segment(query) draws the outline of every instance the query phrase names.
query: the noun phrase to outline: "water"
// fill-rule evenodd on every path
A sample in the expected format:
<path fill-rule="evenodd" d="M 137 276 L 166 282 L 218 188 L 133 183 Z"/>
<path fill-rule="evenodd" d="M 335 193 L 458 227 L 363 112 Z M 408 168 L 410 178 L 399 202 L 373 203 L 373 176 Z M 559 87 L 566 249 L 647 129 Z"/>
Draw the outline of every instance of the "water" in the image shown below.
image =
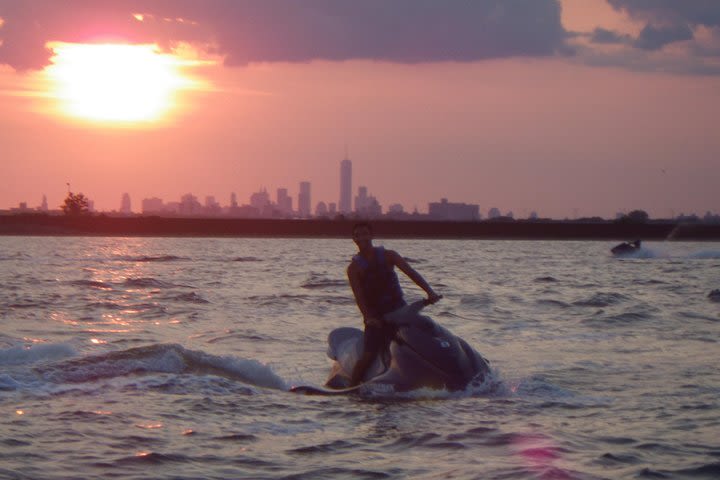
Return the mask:
<path fill-rule="evenodd" d="M 305 397 L 286 392 L 292 384 L 323 384 L 329 369 L 324 338 L 333 327 L 361 324 L 343 272 L 355 246 L 348 240 L 0 237 L 0 478 L 181 478 L 324 479 L 439 478 L 472 479 L 720 478 L 720 298 L 709 294 L 720 287 L 720 243 L 648 243 L 636 258 L 611 258 L 612 242 L 410 241 L 376 241 L 401 252 L 445 298 L 425 312 L 476 347 L 493 364 L 494 383 L 458 393 L 423 391 L 403 395 L 373 394 L 345 397 Z M 420 298 L 422 292 L 401 277 L 408 299 Z"/>

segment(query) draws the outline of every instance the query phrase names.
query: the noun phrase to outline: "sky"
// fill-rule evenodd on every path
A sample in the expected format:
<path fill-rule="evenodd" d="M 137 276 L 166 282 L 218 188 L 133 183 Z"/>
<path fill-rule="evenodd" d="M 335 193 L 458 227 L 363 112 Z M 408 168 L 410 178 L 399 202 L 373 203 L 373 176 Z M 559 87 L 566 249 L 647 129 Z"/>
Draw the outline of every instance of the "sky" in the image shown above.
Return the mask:
<path fill-rule="evenodd" d="M 119 210 L 123 192 L 131 195 L 133 211 L 140 211 L 143 198 L 157 197 L 174 202 L 187 192 L 228 205 L 233 191 L 241 204 L 260 189 L 287 188 L 296 207 L 300 181 L 312 182 L 312 202 L 339 202 L 339 162 L 347 155 L 353 161 L 353 191 L 363 184 L 384 208 L 399 202 L 408 211 L 427 212 L 428 203 L 441 200 L 478 204 L 484 217 L 492 206 L 523 219 L 533 212 L 548 218 L 613 217 L 618 213 L 642 208 L 655 218 L 720 211 L 720 3 L 716 0 L 227 0 L 0 0 L 0 210 L 24 203 L 36 208 L 45 194 L 51 209 L 60 205 L 69 190 L 86 194 L 100 211 Z"/>

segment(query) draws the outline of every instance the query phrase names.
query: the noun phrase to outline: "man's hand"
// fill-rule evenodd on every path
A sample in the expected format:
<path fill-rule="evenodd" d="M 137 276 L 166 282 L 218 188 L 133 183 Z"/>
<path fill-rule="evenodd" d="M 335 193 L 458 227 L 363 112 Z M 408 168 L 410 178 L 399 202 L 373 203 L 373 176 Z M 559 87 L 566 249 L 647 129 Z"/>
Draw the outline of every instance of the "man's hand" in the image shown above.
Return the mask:
<path fill-rule="evenodd" d="M 427 304 L 433 304 L 437 302 L 444 297 L 441 296 L 443 295 L 439 295 L 433 291 L 432 290 L 429 294 L 428 292 L 428 297 L 426 301 Z"/>

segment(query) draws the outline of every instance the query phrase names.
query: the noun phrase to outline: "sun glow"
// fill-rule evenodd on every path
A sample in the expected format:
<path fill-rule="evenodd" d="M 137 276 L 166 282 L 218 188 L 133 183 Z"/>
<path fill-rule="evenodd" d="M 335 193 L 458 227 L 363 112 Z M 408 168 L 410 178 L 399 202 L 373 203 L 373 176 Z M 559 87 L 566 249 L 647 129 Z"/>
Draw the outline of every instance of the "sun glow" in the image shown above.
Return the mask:
<path fill-rule="evenodd" d="M 193 87 L 195 82 L 182 74 L 181 67 L 189 62 L 173 55 L 160 53 L 156 45 L 102 44 L 71 44 L 58 42 L 50 44 L 55 53 L 51 64 L 46 71 L 53 85 L 53 96 L 57 98 L 64 114 L 76 118 L 104 122 L 125 122 L 129 123 L 158 121 L 169 113 L 177 105 L 176 96 L 179 90 Z"/>

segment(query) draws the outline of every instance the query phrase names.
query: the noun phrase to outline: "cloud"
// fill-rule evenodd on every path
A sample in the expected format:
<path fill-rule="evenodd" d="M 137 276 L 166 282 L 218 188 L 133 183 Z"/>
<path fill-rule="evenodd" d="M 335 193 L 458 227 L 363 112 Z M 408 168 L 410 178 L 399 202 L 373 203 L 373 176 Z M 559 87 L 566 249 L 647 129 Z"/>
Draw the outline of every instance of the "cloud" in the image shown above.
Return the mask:
<path fill-rule="evenodd" d="M 634 19 L 642 21 L 646 24 L 634 42 L 635 47 L 646 50 L 657 50 L 669 44 L 684 41 L 693 40 L 695 36 L 695 30 L 699 27 L 720 27 L 720 1 L 713 0 L 607 0 L 610 5 L 617 10 L 625 13 Z"/>
<path fill-rule="evenodd" d="M 582 32 L 570 37 L 568 41 L 575 49 L 574 61 L 588 65 L 617 67 L 631 70 L 696 75 L 720 75 L 720 0 L 605 0 L 615 11 L 640 24 L 639 32 L 634 34 L 598 27 L 591 32 Z"/>
<path fill-rule="evenodd" d="M 601 27 L 597 27 L 593 32 L 590 37 L 590 41 L 593 43 L 604 44 L 617 44 L 628 43 L 630 39 L 630 36 L 625 34 L 620 34 L 614 31 L 608 30 Z"/>
<path fill-rule="evenodd" d="M 637 48 L 648 50 L 657 50 L 668 44 L 680 41 L 692 40 L 694 36 L 693 32 L 688 25 L 683 25 L 664 27 L 657 27 L 650 25 L 646 25 L 640 33 L 634 44 Z"/>
<path fill-rule="evenodd" d="M 0 62 L 21 69 L 39 68 L 48 63 L 51 54 L 45 46 L 48 41 L 76 42 L 112 38 L 135 42 L 156 42 L 166 47 L 183 41 L 207 46 L 212 52 L 224 55 L 227 65 L 244 65 L 255 62 L 305 62 L 315 60 L 335 61 L 365 59 L 402 63 L 449 61 L 470 61 L 518 56 L 549 56 L 564 50 L 567 33 L 561 24 L 559 0 L 202 0 L 0 0 L 0 16 L 5 22 L 0 28 Z"/>
<path fill-rule="evenodd" d="M 619 11 L 624 11 L 633 18 L 652 24 L 677 25 L 682 24 L 712 26 L 720 26 L 720 3 L 716 0 L 607 0 L 612 7 Z"/>

